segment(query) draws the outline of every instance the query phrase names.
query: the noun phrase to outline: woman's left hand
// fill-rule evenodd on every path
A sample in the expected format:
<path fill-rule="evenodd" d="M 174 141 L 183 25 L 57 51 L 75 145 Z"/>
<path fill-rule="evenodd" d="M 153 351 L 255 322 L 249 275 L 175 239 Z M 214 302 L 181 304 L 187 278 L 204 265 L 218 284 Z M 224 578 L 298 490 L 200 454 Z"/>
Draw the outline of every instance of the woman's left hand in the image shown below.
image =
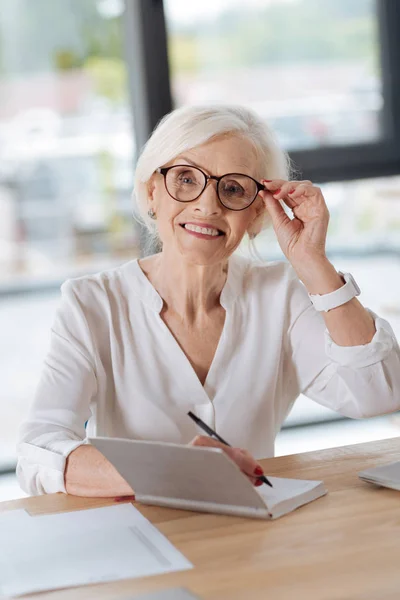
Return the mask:
<path fill-rule="evenodd" d="M 280 247 L 287 258 L 298 273 L 304 268 L 305 261 L 313 260 L 320 261 L 326 260 L 325 248 L 329 217 L 329 212 L 320 188 L 313 185 L 311 181 L 288 181 L 276 179 L 271 181 L 261 180 L 267 191 L 260 192 L 272 222 Z M 292 219 L 288 216 L 278 200 L 282 200 L 292 211 L 294 218 Z"/>

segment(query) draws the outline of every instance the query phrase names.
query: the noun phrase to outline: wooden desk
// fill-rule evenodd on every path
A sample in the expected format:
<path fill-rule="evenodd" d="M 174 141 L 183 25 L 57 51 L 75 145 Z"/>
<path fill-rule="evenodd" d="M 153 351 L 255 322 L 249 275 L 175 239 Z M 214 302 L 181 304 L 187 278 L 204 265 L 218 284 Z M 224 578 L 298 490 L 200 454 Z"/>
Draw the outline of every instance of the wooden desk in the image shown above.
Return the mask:
<path fill-rule="evenodd" d="M 117 599 L 157 589 L 185 586 L 205 600 L 251 600 L 255 599 L 288 600 L 379 600 L 400 598 L 400 493 L 366 484 L 357 478 L 356 471 L 400 459 L 400 438 L 271 459 L 262 461 L 267 474 L 281 476 L 324 480 L 329 491 L 328 495 L 276 521 L 271 522 L 134 505 L 151 520 L 195 566 L 191 571 L 45 593 L 25 597 L 38 599 Z M 33 514 L 56 512 L 108 505 L 111 501 L 80 498 L 58 494 L 0 503 L 0 510 L 25 508 Z"/>

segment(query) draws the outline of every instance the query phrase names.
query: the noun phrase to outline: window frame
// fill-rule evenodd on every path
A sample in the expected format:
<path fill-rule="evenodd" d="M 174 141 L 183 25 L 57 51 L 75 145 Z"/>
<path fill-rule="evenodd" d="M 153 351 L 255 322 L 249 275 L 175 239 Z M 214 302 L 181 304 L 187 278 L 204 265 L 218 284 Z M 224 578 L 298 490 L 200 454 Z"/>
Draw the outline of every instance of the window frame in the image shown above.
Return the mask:
<path fill-rule="evenodd" d="M 320 183 L 394 175 L 400 173 L 400 71 L 397 66 L 400 62 L 400 6 L 397 0 L 376 0 L 378 27 L 380 42 L 380 60 L 384 101 L 382 120 L 383 138 L 376 142 L 351 145 L 318 147 L 314 149 L 288 151 L 289 155 L 296 169 L 302 177 Z M 138 149 L 142 148 L 154 128 L 162 117 L 172 110 L 171 92 L 164 4 L 163 0 L 135 0 L 127 3 L 126 21 L 141 21 L 142 28 L 141 45 L 142 57 L 139 62 L 135 60 L 136 67 L 142 70 L 141 76 L 148 79 L 141 90 L 136 89 L 133 110 L 135 123 L 140 123 L 139 118 L 144 114 L 143 126 L 135 131 Z"/>
<path fill-rule="evenodd" d="M 320 183 L 370 178 L 400 174 L 400 73 L 398 66 L 400 59 L 400 4 L 394 0 L 376 0 L 380 53 L 379 59 L 381 70 L 384 104 L 382 114 L 382 139 L 373 143 L 315 148 L 310 150 L 288 152 L 296 167 L 298 166 L 304 177 Z"/>

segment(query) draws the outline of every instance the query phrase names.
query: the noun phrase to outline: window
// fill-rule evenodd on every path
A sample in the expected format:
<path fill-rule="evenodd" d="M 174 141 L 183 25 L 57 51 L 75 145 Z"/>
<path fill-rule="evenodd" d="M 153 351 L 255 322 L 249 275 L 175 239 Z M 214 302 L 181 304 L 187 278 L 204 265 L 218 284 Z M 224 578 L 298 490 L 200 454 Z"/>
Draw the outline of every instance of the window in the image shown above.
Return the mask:
<path fill-rule="evenodd" d="M 13 457 L 17 429 L 32 398 L 48 343 L 48 334 L 58 300 L 58 286 L 64 279 L 118 264 L 136 256 L 139 251 L 139 236 L 132 214 L 131 198 L 135 145 L 128 94 L 127 72 L 124 55 L 122 26 L 124 2 L 115 0 L 19 0 L 15 2 L 0 0 L 0 323 L 1 337 L 0 462 Z M 25 290 L 36 294 L 21 294 Z"/>
<path fill-rule="evenodd" d="M 383 101 L 378 46 L 378 25 L 375 2 L 371 0 L 358 0 L 351 2 L 344 0 L 280 0 L 270 1 L 250 0 L 244 4 L 238 0 L 210 0 L 188 3 L 183 0 L 166 0 L 165 5 L 169 29 L 169 47 L 171 60 L 173 95 L 177 105 L 195 103 L 235 103 L 247 105 L 268 121 L 277 134 L 282 145 L 290 150 L 296 150 L 347 144 L 367 143 L 380 139 L 382 135 L 381 121 Z"/>

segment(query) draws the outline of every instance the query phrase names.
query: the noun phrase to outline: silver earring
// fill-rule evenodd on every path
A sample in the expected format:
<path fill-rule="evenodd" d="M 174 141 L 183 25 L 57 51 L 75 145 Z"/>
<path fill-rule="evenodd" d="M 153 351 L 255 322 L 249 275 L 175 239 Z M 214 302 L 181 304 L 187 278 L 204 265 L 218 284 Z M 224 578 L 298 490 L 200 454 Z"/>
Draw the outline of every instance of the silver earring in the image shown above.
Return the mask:
<path fill-rule="evenodd" d="M 156 215 L 156 214 L 152 208 L 151 207 L 148 211 L 148 215 L 152 220 L 153 218 L 153 220 L 157 218 Z"/>

